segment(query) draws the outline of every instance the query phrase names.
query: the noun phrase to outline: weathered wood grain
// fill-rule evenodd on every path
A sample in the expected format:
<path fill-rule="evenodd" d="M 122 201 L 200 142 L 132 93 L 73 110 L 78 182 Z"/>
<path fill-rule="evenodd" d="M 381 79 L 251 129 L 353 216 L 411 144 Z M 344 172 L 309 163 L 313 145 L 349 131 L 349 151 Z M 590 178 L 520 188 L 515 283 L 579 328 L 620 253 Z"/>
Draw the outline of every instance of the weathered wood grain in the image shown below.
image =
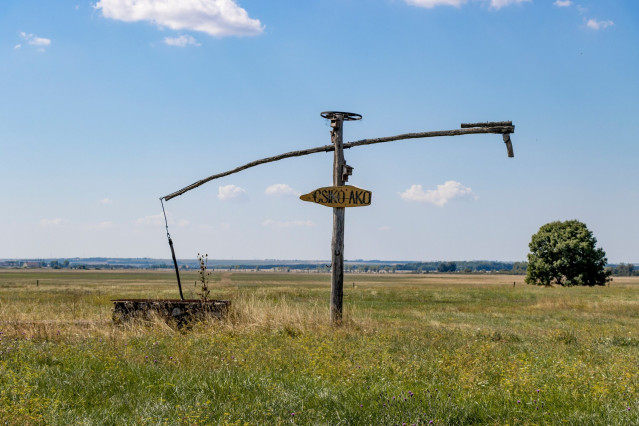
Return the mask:
<path fill-rule="evenodd" d="M 329 207 L 353 207 L 368 206 L 371 204 L 372 192 L 367 190 L 348 185 L 337 187 L 325 187 L 319 188 L 307 194 L 303 194 L 299 198 L 304 201 L 316 203 Z"/>
<path fill-rule="evenodd" d="M 512 121 L 504 121 L 500 122 L 490 122 L 468 123 L 462 123 L 460 128 L 488 127 L 507 126 L 512 126 Z"/>
<path fill-rule="evenodd" d="M 496 126 L 494 127 L 479 127 L 437 131 L 410 133 L 387 137 L 360 140 L 343 144 L 343 149 L 348 149 L 354 147 L 409 139 L 476 134 L 507 134 L 514 133 L 514 126 Z M 330 152 L 335 150 L 334 145 L 326 145 L 324 146 L 290 152 L 257 160 L 235 168 L 228 171 L 212 175 L 165 196 L 160 197 L 167 201 L 181 195 L 210 181 L 231 175 L 239 172 L 259 165 L 277 161 L 288 158 L 303 156 L 316 153 L 325 152 Z M 509 122 L 495 122 L 498 123 L 511 123 Z"/>
<path fill-rule="evenodd" d="M 331 285 L 331 301 L 330 305 L 331 317 L 331 322 L 336 325 L 340 324 L 342 320 L 343 304 L 344 257 L 344 241 L 345 211 L 345 207 L 335 207 L 333 210 L 333 228 L 331 248 L 332 252 Z M 344 186 L 343 175 L 343 170 L 346 164 L 343 151 L 343 123 L 344 117 L 337 114 L 331 122 L 332 129 L 331 138 L 334 148 L 333 187 L 340 187 Z"/>

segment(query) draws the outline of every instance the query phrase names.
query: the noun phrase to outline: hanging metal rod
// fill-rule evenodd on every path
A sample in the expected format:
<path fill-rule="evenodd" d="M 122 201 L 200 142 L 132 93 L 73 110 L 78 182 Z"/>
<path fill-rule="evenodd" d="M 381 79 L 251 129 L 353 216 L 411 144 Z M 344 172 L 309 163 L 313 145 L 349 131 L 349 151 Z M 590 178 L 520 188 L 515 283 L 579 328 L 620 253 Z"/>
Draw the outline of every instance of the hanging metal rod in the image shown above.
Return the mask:
<path fill-rule="evenodd" d="M 490 122 L 486 123 L 482 123 L 462 124 L 460 129 L 400 134 L 400 135 L 379 138 L 365 139 L 342 144 L 344 149 L 360 146 L 409 139 L 476 134 L 500 134 L 505 135 L 514 133 L 515 129 L 511 122 Z M 254 161 L 227 171 L 213 175 L 198 181 L 166 196 L 160 197 L 166 201 L 181 195 L 210 181 L 234 174 L 252 167 L 288 158 L 303 156 L 316 153 L 334 151 L 334 145 L 323 146 L 304 150 L 294 151 Z M 487 127 L 482 126 L 496 124 L 495 126 Z"/>

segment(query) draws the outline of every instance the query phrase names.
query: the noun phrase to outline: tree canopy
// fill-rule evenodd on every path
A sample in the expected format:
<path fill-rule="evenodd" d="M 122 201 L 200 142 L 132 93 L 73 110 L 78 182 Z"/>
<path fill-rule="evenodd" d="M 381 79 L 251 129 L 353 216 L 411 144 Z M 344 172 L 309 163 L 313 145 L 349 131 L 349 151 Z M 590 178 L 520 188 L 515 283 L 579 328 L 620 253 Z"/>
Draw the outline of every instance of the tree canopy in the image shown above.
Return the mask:
<path fill-rule="evenodd" d="M 614 267 L 613 266 L 612 272 L 614 275 L 623 276 L 632 276 L 635 274 L 635 270 L 634 265 L 630 263 L 626 264 L 624 263 L 620 263 L 620 264 Z"/>
<path fill-rule="evenodd" d="M 437 267 L 437 271 L 440 272 L 455 272 L 457 269 L 457 264 L 454 262 L 441 262 Z"/>
<path fill-rule="evenodd" d="M 605 285 L 610 279 L 611 272 L 605 269 L 607 259 L 603 249 L 595 247 L 597 240 L 584 223 L 576 220 L 563 221 L 556 221 L 544 225 L 532 237 L 529 247 L 527 274 L 525 280 L 528 284 L 547 285 L 554 283 L 564 286 L 582 285 L 586 286 Z"/>

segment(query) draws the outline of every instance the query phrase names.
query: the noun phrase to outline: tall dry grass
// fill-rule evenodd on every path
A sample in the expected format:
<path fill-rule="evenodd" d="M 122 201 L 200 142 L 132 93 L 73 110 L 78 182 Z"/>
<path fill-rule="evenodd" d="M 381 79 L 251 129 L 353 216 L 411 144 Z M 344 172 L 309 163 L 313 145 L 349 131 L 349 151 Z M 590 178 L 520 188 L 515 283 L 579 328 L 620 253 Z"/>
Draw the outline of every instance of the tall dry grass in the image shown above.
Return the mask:
<path fill-rule="evenodd" d="M 110 301 L 98 302 L 91 294 L 84 297 L 70 297 L 70 300 L 60 300 L 52 301 L 45 298 L 25 299 L 12 303 L 0 302 L 0 328 L 6 336 L 44 340 L 55 340 L 73 338 L 82 339 L 91 337 L 109 339 L 124 339 L 156 333 L 163 335 L 184 332 L 156 315 L 149 320 L 132 320 L 118 325 L 112 324 L 112 306 Z M 274 299 L 267 290 L 250 291 L 235 290 L 229 294 L 232 304 L 226 315 L 221 319 L 211 318 L 189 326 L 188 330 L 196 334 L 203 333 L 227 332 L 242 333 L 260 331 L 284 330 L 300 332 L 326 329 L 331 327 L 328 301 L 308 300 L 301 301 L 284 292 Z M 353 304 L 345 304 L 342 328 L 348 329 L 366 326 L 371 327 L 373 322 L 370 309 Z"/>

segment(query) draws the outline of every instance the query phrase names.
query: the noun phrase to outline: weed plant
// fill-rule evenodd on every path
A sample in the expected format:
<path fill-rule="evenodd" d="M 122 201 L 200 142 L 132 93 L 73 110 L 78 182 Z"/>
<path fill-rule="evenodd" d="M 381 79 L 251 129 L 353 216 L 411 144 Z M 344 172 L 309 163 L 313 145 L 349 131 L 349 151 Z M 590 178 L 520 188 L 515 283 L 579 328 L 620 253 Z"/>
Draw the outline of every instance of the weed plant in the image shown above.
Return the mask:
<path fill-rule="evenodd" d="M 198 272 L 199 276 L 200 288 L 197 294 L 204 303 L 209 299 L 210 294 L 209 283 L 211 272 L 207 270 L 208 262 L 208 254 L 202 255 L 198 253 L 197 257 L 199 264 L 199 270 Z"/>

